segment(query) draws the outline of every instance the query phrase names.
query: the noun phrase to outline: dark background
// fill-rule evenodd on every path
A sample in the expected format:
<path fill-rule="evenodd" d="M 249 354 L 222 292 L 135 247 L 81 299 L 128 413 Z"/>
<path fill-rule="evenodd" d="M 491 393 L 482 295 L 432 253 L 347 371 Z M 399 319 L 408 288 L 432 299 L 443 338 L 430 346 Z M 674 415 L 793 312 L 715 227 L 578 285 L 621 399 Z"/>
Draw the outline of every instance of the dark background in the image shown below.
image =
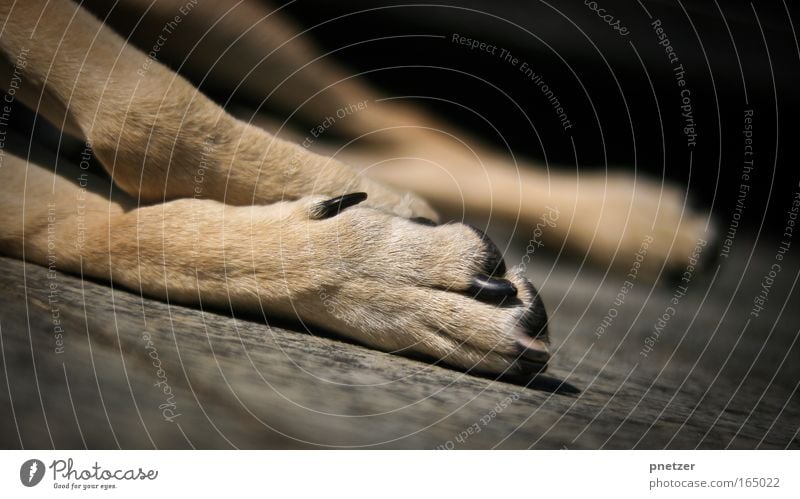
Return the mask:
<path fill-rule="evenodd" d="M 783 230 L 785 214 L 800 177 L 796 169 L 795 118 L 798 109 L 797 88 L 800 57 L 793 23 L 800 15 L 797 8 L 783 2 L 737 2 L 620 1 L 602 0 L 598 3 L 628 28 L 630 35 L 620 36 L 581 1 L 539 2 L 492 0 L 418 2 L 350 0 L 333 2 L 299 0 L 287 5 L 288 13 L 324 48 L 337 51 L 334 58 L 356 72 L 360 72 L 391 95 L 419 95 L 451 100 L 470 108 L 491 122 L 515 152 L 574 167 L 576 161 L 582 171 L 622 165 L 679 182 L 688 189 L 692 200 L 711 209 L 726 226 L 738 196 L 743 157 L 743 110 L 754 109 L 755 171 L 751 177 L 743 218 L 755 229 L 763 222 L 767 233 Z M 545 95 L 516 68 L 497 57 L 450 42 L 454 32 L 508 49 L 542 76 L 560 100 L 574 126 L 566 134 Z M 650 23 L 659 18 L 686 72 L 698 136 L 690 164 L 681 114 L 679 90 L 666 55 Z M 500 137 L 482 119 L 456 105 L 426 99 L 427 106 L 501 145 Z M 407 35 L 446 35 L 446 39 Z"/>
<path fill-rule="evenodd" d="M 630 31 L 623 37 L 581 1 L 521 2 L 506 0 L 430 1 L 298 0 L 271 4 L 286 14 L 339 65 L 365 78 L 389 96 L 420 96 L 418 103 L 501 148 L 509 147 L 515 156 L 528 156 L 584 172 L 623 168 L 678 183 L 687 189 L 690 202 L 715 214 L 723 233 L 731 220 L 740 190 L 744 146 L 742 132 L 744 110 L 753 109 L 754 167 L 741 218 L 754 237 L 780 236 L 786 223 L 786 213 L 798 184 L 795 117 L 800 109 L 796 90 L 800 72 L 800 57 L 795 26 L 800 9 L 783 1 L 749 2 L 714 0 L 702 3 L 661 0 L 601 1 L 597 3 Z M 672 67 L 650 23 L 659 18 L 686 73 L 698 143 L 690 150 L 686 145 L 680 95 Z M 214 89 L 208 80 L 185 75 L 219 103 L 255 106 L 303 130 L 314 125 L 276 103 Z M 70 141 L 43 120 L 36 121 L 37 133 L 31 132 L 32 114 L 19 105 L 11 127 L 65 153 Z M 573 125 L 566 133 L 546 96 L 518 68 L 524 61 L 540 75 L 561 103 Z M 451 42 L 453 32 L 498 46 L 496 56 Z M 140 24 L 120 7 L 110 19 L 117 30 L 126 33 Z M 500 48 L 505 48 L 521 60 L 516 68 L 499 57 Z M 104 18 L 113 4 L 89 2 L 97 15 Z M 151 33 L 130 39 L 145 48 L 153 43 Z M 181 66 L 165 56 L 164 64 Z"/>

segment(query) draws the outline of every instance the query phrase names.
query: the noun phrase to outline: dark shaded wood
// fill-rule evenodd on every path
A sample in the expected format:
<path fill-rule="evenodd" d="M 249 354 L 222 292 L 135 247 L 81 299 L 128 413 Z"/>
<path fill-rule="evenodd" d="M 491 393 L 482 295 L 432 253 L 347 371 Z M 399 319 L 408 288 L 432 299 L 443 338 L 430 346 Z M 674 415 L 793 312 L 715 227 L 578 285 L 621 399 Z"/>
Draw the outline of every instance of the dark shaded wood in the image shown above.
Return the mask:
<path fill-rule="evenodd" d="M 0 334 L 2 353 L 0 412 L 3 447 L 35 448 L 302 448 L 306 447 L 497 448 L 770 448 L 799 447 L 800 405 L 797 396 L 799 358 L 797 292 L 792 286 L 799 268 L 786 264 L 769 303 L 768 314 L 753 322 L 737 342 L 765 265 L 751 263 L 746 270 L 748 285 L 735 291 L 736 280 L 744 274 L 727 269 L 695 281 L 648 358 L 639 355 L 644 341 L 669 300 L 672 288 L 638 282 L 610 327 L 600 338 L 593 333 L 612 303 L 623 278 L 584 269 L 563 264 L 553 273 L 543 262 L 531 269 L 532 278 L 540 285 L 552 318 L 552 332 L 558 353 L 550 373 L 583 389 L 579 395 L 559 395 L 467 374 L 258 321 L 166 304 L 63 273 L 48 279 L 47 269 L 0 257 Z M 64 330 L 63 351 L 56 348 L 54 318 Z M 167 421 L 162 410 L 167 403 L 177 416 Z M 174 398 L 162 391 L 167 383 Z"/>

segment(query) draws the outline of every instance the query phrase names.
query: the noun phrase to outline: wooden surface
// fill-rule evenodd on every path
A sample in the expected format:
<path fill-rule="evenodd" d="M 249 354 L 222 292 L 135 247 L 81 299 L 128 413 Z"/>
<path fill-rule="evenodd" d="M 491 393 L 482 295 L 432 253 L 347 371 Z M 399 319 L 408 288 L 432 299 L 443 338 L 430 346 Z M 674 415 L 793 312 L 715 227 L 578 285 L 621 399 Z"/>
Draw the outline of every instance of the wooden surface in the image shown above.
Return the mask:
<path fill-rule="evenodd" d="M 637 282 L 621 307 L 612 304 L 625 278 L 559 261 L 556 272 L 552 260 L 540 259 L 528 272 L 541 288 L 551 316 L 551 333 L 558 353 L 549 373 L 582 389 L 578 395 L 565 395 L 475 376 L 366 349 L 332 338 L 270 326 L 260 317 L 238 318 L 144 299 L 133 293 L 60 273 L 49 279 L 45 269 L 0 257 L 0 335 L 2 351 L 0 411 L 3 447 L 50 448 L 300 448 L 311 447 L 464 448 L 798 448 L 800 357 L 796 262 L 783 265 L 761 317 L 748 321 L 753 299 L 774 252 L 774 243 L 762 242 L 748 263 L 748 242 L 736 241 L 744 249 L 719 269 L 694 279 L 646 359 L 640 353 L 672 297 L 674 287 Z M 617 311 L 612 325 L 598 337 L 597 328 L 612 306 Z M 63 328 L 63 352 L 57 352 L 56 325 Z"/>

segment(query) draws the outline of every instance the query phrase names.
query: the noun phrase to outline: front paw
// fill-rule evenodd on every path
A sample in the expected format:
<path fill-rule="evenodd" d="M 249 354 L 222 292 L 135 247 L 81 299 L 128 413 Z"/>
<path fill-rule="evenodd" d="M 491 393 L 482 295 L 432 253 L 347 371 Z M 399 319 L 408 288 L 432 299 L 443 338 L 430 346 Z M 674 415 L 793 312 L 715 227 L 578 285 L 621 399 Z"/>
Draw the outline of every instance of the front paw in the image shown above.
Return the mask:
<path fill-rule="evenodd" d="M 365 191 L 369 193 L 369 198 L 365 205 L 371 207 L 389 212 L 400 217 L 411 219 L 412 218 L 425 219 L 437 222 L 439 221 L 439 215 L 429 204 L 426 200 L 413 192 L 400 190 L 388 185 L 370 180 L 366 182 Z"/>
<path fill-rule="evenodd" d="M 527 374 L 544 371 L 550 358 L 547 315 L 539 293 L 522 274 L 507 271 L 501 254 L 482 232 L 461 224 L 436 225 L 404 218 L 362 205 L 353 205 L 363 196 L 352 194 L 331 200 L 312 199 L 307 206 L 306 248 L 309 260 L 320 262 L 314 273 L 315 285 L 312 290 L 295 295 L 291 308 L 302 320 L 319 325 L 371 347 L 397 354 L 421 356 L 463 369 L 488 373 Z"/>

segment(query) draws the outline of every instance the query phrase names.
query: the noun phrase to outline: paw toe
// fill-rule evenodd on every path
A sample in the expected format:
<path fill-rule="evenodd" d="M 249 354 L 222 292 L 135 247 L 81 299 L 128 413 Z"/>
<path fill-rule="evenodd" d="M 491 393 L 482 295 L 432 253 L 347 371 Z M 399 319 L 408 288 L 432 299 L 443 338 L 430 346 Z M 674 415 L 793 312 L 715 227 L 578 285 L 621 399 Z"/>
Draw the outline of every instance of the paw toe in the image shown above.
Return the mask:
<path fill-rule="evenodd" d="M 474 226 L 468 225 L 478 236 L 484 244 L 484 252 L 483 271 L 486 275 L 491 276 L 495 275 L 500 276 L 504 276 L 507 271 L 503 256 L 496 244 L 481 230 Z"/>

